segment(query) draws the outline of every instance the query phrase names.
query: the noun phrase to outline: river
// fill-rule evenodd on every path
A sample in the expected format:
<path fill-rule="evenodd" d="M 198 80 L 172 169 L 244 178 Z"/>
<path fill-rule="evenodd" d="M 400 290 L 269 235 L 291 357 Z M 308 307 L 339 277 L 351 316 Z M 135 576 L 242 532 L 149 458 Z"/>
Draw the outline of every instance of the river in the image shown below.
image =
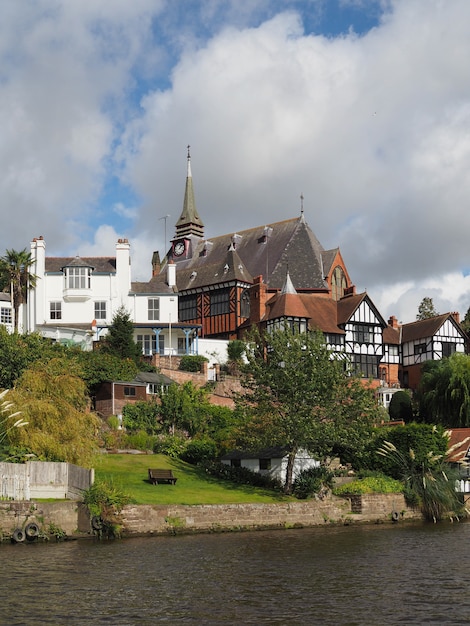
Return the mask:
<path fill-rule="evenodd" d="M 2 602 L 0 609 L 0 624 L 7 626 L 76 625 L 106 625 L 119 626 L 163 624 L 240 625 L 248 624 L 341 626 L 402 624 L 453 625 L 470 623 L 470 600 L 467 588 L 467 577 L 470 570 L 470 523 L 380 525 L 129 539 L 113 541 L 80 540 L 49 544 L 0 544 Z"/>

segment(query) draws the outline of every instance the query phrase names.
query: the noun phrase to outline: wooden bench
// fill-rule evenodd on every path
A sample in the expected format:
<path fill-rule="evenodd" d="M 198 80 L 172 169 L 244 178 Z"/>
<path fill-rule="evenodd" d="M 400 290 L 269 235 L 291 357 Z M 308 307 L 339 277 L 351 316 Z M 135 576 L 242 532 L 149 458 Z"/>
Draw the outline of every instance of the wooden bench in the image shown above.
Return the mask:
<path fill-rule="evenodd" d="M 174 484 L 176 483 L 177 479 L 173 474 L 172 470 L 166 469 L 148 469 L 148 473 L 149 479 L 151 483 L 156 485 L 161 483 Z"/>

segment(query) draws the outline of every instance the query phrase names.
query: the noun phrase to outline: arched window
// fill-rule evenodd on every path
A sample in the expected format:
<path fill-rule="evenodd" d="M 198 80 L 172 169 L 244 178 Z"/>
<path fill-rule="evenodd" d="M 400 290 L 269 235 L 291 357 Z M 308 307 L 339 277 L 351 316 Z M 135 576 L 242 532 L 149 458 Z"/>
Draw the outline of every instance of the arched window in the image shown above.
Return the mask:
<path fill-rule="evenodd" d="M 244 318 L 249 318 L 250 316 L 250 297 L 249 290 L 247 289 L 242 292 L 240 306 L 240 316 Z"/>
<path fill-rule="evenodd" d="M 332 296 L 333 300 L 337 301 L 344 296 L 344 292 L 347 286 L 346 278 L 344 272 L 341 267 L 338 266 L 334 269 L 331 280 L 331 284 Z"/>

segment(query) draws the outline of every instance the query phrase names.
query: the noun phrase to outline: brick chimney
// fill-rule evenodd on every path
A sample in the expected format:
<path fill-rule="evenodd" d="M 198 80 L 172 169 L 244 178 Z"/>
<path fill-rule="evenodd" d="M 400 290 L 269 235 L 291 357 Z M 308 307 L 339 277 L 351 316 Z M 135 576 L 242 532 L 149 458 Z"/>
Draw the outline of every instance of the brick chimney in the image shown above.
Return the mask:
<path fill-rule="evenodd" d="M 161 263 L 159 253 L 158 251 L 154 251 L 152 257 L 152 278 L 160 273 L 161 266 Z"/>
<path fill-rule="evenodd" d="M 250 290 L 250 323 L 255 324 L 260 322 L 265 313 L 267 297 L 267 287 L 263 280 L 263 276 L 258 276 L 254 278 L 254 283 Z"/>
<path fill-rule="evenodd" d="M 459 312 L 451 312 L 451 316 L 453 317 L 457 324 L 460 324 L 460 316 Z"/>
<path fill-rule="evenodd" d="M 392 327 L 393 329 L 397 329 L 399 328 L 399 324 L 397 318 L 394 316 L 390 316 L 389 320 L 388 321 L 388 325 Z"/>

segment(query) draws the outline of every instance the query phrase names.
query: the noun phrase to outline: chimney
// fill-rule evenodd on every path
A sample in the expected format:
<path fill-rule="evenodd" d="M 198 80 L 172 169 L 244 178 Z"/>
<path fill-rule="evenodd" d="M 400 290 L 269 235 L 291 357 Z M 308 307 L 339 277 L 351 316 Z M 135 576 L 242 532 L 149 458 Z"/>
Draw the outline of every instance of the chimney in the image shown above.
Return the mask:
<path fill-rule="evenodd" d="M 453 317 L 457 324 L 460 324 L 460 316 L 459 312 L 451 312 L 451 316 Z"/>
<path fill-rule="evenodd" d="M 160 273 L 161 266 L 161 263 L 159 253 L 158 251 L 154 251 L 152 257 L 152 278 Z"/>
<path fill-rule="evenodd" d="M 168 262 L 167 269 L 167 283 L 170 288 L 172 288 L 176 286 L 176 267 L 175 263 L 171 260 Z"/>
<path fill-rule="evenodd" d="M 262 276 L 258 276 L 254 278 L 254 283 L 250 290 L 250 323 L 253 324 L 259 323 L 265 314 L 267 297 L 267 288 Z"/>
<path fill-rule="evenodd" d="M 390 316 L 389 320 L 388 321 L 388 325 L 392 327 L 393 329 L 397 329 L 399 328 L 399 324 L 397 318 L 394 316 Z"/>

